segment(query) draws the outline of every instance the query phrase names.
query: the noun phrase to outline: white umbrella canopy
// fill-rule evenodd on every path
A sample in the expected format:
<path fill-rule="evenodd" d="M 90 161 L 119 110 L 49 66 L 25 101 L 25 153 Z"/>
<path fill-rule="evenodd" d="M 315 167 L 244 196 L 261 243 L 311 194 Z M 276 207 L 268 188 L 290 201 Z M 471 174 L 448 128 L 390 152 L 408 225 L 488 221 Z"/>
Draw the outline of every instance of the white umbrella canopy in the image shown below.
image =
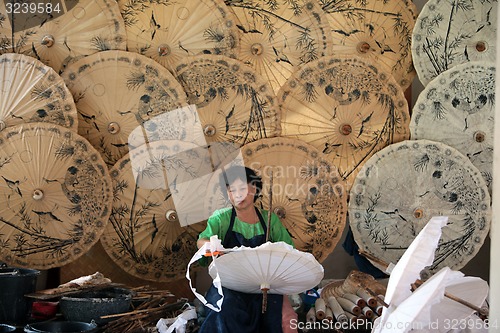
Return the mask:
<path fill-rule="evenodd" d="M 226 0 L 226 4 L 233 10 L 238 20 L 238 27 L 241 34 L 240 51 L 238 59 L 254 68 L 257 72 L 268 80 L 272 88 L 277 92 L 281 86 L 299 66 L 327 55 L 331 55 L 331 37 L 328 22 L 324 12 L 317 3 L 313 1 L 299 0 L 295 1 L 281 0 L 275 1 L 241 0 Z"/>
<path fill-rule="evenodd" d="M 117 3 L 113 0 L 81 0 L 47 1 L 36 3 L 24 2 L 21 8 L 16 8 L 19 12 L 15 14 L 15 7 L 5 6 L 9 4 L 14 4 L 19 2 L 1 0 L 0 5 L 0 16 L 10 24 L 4 24 L 0 27 L 1 53 L 22 53 L 38 59 L 59 73 L 72 60 L 101 51 L 116 49 L 124 50 L 126 46 L 126 35 L 124 23 Z"/>
<path fill-rule="evenodd" d="M 268 242 L 255 248 L 245 247 L 239 247 L 228 250 L 225 254 L 214 259 L 209 268 L 210 275 L 215 279 L 218 273 L 222 286 L 237 291 L 249 293 L 261 293 L 263 289 L 267 288 L 269 294 L 290 294 L 299 293 L 317 286 L 325 274 L 323 268 L 316 260 L 312 254 L 300 251 L 283 242 Z"/>
<path fill-rule="evenodd" d="M 376 64 L 387 73 L 391 73 L 404 90 L 410 86 L 416 74 L 413 64 L 411 52 L 411 36 L 415 23 L 415 14 L 417 10 L 412 1 L 388 1 L 370 0 L 366 1 L 344 0 L 320 0 L 321 6 L 327 15 L 333 40 L 333 55 L 356 55 Z"/>
<path fill-rule="evenodd" d="M 414 107 L 410 124 L 411 139 L 425 139 L 442 142 L 455 148 L 468 157 L 480 171 L 487 184 L 491 194 L 493 166 L 493 132 L 495 109 L 495 81 L 496 69 L 493 63 L 473 61 L 466 63 L 460 64 L 440 74 L 429 83 L 419 95 Z"/>
<path fill-rule="evenodd" d="M 125 22 L 127 34 L 127 46 L 129 51 L 136 52 L 151 58 L 172 71 L 185 57 L 200 54 L 216 54 L 235 57 L 239 50 L 239 32 L 237 28 L 237 19 L 233 13 L 222 0 L 179 0 L 175 1 L 163 0 L 159 1 L 141 0 L 118 0 L 120 9 Z"/>
<path fill-rule="evenodd" d="M 135 53 L 117 50 L 112 50 L 93 54 L 72 63 L 67 67 L 61 75 L 74 97 L 78 113 L 79 124 L 78 132 L 90 141 L 95 148 L 99 150 L 107 164 L 111 166 L 129 151 L 129 144 L 130 134 L 143 126 L 149 120 L 166 112 L 177 109 L 186 105 L 186 95 L 182 87 L 172 74 L 164 67 L 147 57 Z M 182 139 L 170 136 L 168 139 Z M 141 143 L 133 142 L 132 147 Z"/>
<path fill-rule="evenodd" d="M 429 0 L 424 5 L 418 17 L 413 31 L 411 47 L 414 65 L 419 79 L 424 86 L 441 73 L 459 64 L 471 61 L 495 61 L 496 55 L 497 7 L 499 3 L 495 0 Z"/>
<path fill-rule="evenodd" d="M 388 146 L 373 156 L 365 165 L 358 175 L 350 194 L 349 207 L 350 224 L 356 241 L 361 249 L 387 262 L 397 262 L 418 233 L 432 216 L 448 216 L 449 224 L 444 228 L 430 271 L 435 271 L 445 266 L 455 269 L 460 269 L 478 252 L 488 234 L 491 221 L 490 198 L 486 184 L 479 171 L 468 158 L 454 148 L 438 142 L 423 139 L 414 141 L 409 140 Z"/>
<path fill-rule="evenodd" d="M 304 65 L 294 73 L 278 92 L 278 100 L 282 108 L 282 136 L 300 139 L 310 144 L 323 153 L 323 158 L 335 166 L 349 189 L 361 167 L 374 153 L 392 143 L 398 142 L 409 138 L 409 126 L 410 119 L 408 105 L 401 88 L 391 75 L 381 70 L 375 64 L 356 57 L 324 57 Z"/>
<path fill-rule="evenodd" d="M 46 269 L 63 266 L 81 256 L 95 244 L 104 230 L 111 212 L 112 186 L 107 167 L 97 151 L 91 146 L 89 142 L 70 129 L 53 124 L 43 123 L 32 123 L 14 126 L 3 131 L 0 137 L 0 196 L 2 200 L 0 207 L 0 257 L 2 261 L 18 266 L 40 269 Z"/>
<path fill-rule="evenodd" d="M 0 132 L 7 127 L 29 122 L 44 122 L 58 125 L 76 130 L 78 123 L 76 106 L 71 93 L 60 76 L 50 67 L 32 57 L 20 54 L 10 53 L 0 55 Z"/>

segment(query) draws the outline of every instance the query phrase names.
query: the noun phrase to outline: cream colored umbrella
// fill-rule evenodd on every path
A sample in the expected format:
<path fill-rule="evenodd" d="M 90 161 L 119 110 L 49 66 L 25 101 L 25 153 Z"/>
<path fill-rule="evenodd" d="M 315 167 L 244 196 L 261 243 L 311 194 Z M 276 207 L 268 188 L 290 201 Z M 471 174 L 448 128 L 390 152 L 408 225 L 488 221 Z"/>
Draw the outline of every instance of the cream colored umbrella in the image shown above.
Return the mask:
<path fill-rule="evenodd" d="M 310 144 L 323 153 L 323 158 L 337 168 L 342 178 L 347 181 L 347 187 L 350 188 L 359 169 L 374 153 L 388 145 L 409 138 L 409 114 L 408 105 L 401 88 L 391 75 L 377 68 L 375 64 L 355 57 L 326 57 L 302 66 L 287 82 L 277 95 L 282 107 L 282 136 L 300 139 Z"/>
<path fill-rule="evenodd" d="M 493 63 L 471 61 L 454 67 L 440 74 L 427 85 L 418 97 L 413 110 L 410 126 L 412 139 L 427 139 L 441 142 L 453 147 L 468 157 L 471 161 L 480 171 L 487 184 L 491 194 L 493 167 L 493 132 L 495 112 L 495 81 L 496 69 Z"/>
<path fill-rule="evenodd" d="M 182 225 L 180 220 L 191 214 L 195 215 L 203 206 L 192 193 L 203 192 L 204 183 L 195 181 L 211 173 L 211 166 L 206 149 L 202 149 L 194 144 L 173 140 L 162 140 L 141 146 L 131 151 L 119 160 L 110 170 L 113 183 L 114 200 L 109 222 L 101 238 L 104 249 L 117 264 L 129 274 L 142 279 L 161 282 L 179 279 L 185 275 L 187 264 L 195 251 L 198 234 L 205 229 L 206 216 Z M 182 184 L 191 184 L 191 192 L 183 191 Z M 194 189 L 194 183 L 200 187 Z"/>
<path fill-rule="evenodd" d="M 280 134 L 280 121 L 281 113 L 274 92 L 266 79 L 254 69 L 244 64 L 240 61 L 223 56 L 205 55 L 200 55 L 183 60 L 176 68 L 175 75 L 188 95 L 188 102 L 196 106 L 202 128 L 207 144 L 220 147 L 217 143 L 241 146 L 245 144 L 262 138 L 273 137 Z M 220 156 L 219 162 L 226 157 Z"/>
<path fill-rule="evenodd" d="M 323 261 L 334 249 L 340 239 L 345 226 L 347 202 L 347 191 L 334 166 L 322 158 L 321 153 L 309 144 L 300 140 L 280 137 L 259 140 L 245 145 L 241 148 L 242 159 L 234 159 L 226 165 L 234 164 L 243 165 L 255 170 L 262 178 L 264 186 L 262 193 L 262 200 L 258 202 L 266 211 L 270 206 L 269 200 L 271 183 L 270 176 L 272 171 L 272 202 L 271 209 L 280 219 L 291 235 L 297 249 L 312 253 L 319 262 Z M 224 198 L 218 181 L 221 170 L 217 170 L 209 184 L 209 194 L 206 201 L 209 212 L 230 205 Z"/>
<path fill-rule="evenodd" d="M 118 2 L 126 25 L 128 50 L 150 57 L 170 70 L 175 68 L 179 61 L 183 61 L 185 57 L 200 54 L 215 54 L 233 56 L 237 55 L 239 48 L 239 34 L 235 17 L 222 0 L 184 0 L 178 1 L 120 0 Z"/>
<path fill-rule="evenodd" d="M 50 67 L 31 57 L 18 54 L 9 53 L 0 56 L 0 132 L 7 127 L 29 122 L 42 122 L 51 123 L 76 130 L 78 123 L 76 106 L 71 93 L 60 76 Z"/>
<path fill-rule="evenodd" d="M 459 270 L 477 254 L 488 234 L 491 220 L 490 199 L 487 186 L 479 171 L 467 157 L 454 148 L 440 142 L 421 139 L 423 140 L 408 140 L 390 145 L 371 157 L 359 173 L 350 194 L 349 205 L 349 219 L 355 240 L 361 249 L 386 262 L 397 262 L 419 232 L 433 216 L 448 216 L 448 224 L 442 228 L 442 235 L 438 243 L 430 270 L 434 272 L 445 266 Z"/>
<path fill-rule="evenodd" d="M 424 86 L 441 73 L 457 65 L 471 61 L 495 61 L 496 55 L 497 10 L 498 5 L 496 1 L 470 0 L 429 0 L 423 7 L 417 19 L 412 36 L 412 54 L 415 68 L 419 79 Z"/>
<path fill-rule="evenodd" d="M 18 125 L 4 130 L 0 136 L 0 196 L 2 203 L 0 207 L 0 260 L 16 266 L 44 269 L 63 266 L 81 256 L 96 243 L 103 232 L 111 212 L 112 189 L 110 177 L 106 166 L 99 154 L 85 139 L 69 129 L 53 124 L 33 123 Z"/>
<path fill-rule="evenodd" d="M 124 23 L 117 4 L 114 0 L 47 1 L 36 3 L 22 3 L 16 14 L 15 2 L 2 0 L 0 4 L 0 16 L 5 22 L 0 28 L 0 36 L 1 44 L 0 53 L 11 52 L 22 53 L 38 59 L 58 72 L 62 70 L 73 59 L 92 54 L 96 52 L 114 49 L 126 49 L 126 35 Z"/>
<path fill-rule="evenodd" d="M 73 63 L 61 74 L 74 97 L 78 111 L 79 125 L 78 132 L 89 140 L 92 144 L 102 155 L 107 164 L 111 166 L 129 151 L 129 135 L 138 127 L 142 127 L 148 120 L 171 110 L 175 110 L 186 104 L 186 96 L 182 87 L 167 69 L 160 65 L 150 58 L 131 52 L 113 50 L 98 53 L 88 56 Z M 132 147 L 137 146 L 138 142 L 132 142 Z"/>
<path fill-rule="evenodd" d="M 412 61 L 411 48 L 411 36 L 415 24 L 417 8 L 412 1 L 388 1 L 372 0 L 364 1 L 346 0 L 342 1 L 332 0 L 320 0 L 321 5 L 327 15 L 333 40 L 333 55 L 358 56 L 376 64 L 383 71 L 391 73 L 404 91 L 410 86 L 416 74 Z"/>
<path fill-rule="evenodd" d="M 237 0 L 227 0 L 226 4 L 233 10 L 239 20 L 238 27 L 241 33 L 240 53 L 238 59 L 252 66 L 258 73 L 267 78 L 274 91 L 278 91 L 281 86 L 299 66 L 331 53 L 331 38 L 327 18 L 317 2 L 303 0 L 293 1 L 281 0 L 277 1 Z"/>

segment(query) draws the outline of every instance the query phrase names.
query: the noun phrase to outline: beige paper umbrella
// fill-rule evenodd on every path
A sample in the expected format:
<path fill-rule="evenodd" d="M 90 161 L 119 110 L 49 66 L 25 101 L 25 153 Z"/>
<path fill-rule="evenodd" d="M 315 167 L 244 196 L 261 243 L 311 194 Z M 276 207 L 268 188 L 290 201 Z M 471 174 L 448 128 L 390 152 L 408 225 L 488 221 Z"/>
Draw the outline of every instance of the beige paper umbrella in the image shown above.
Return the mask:
<path fill-rule="evenodd" d="M 337 167 L 342 178 L 346 181 L 349 189 L 360 167 L 377 151 L 392 143 L 401 141 L 409 137 L 409 116 L 408 105 L 401 88 L 390 74 L 378 69 L 375 65 L 359 58 L 326 57 L 301 67 L 280 90 L 278 98 L 282 106 L 282 136 L 300 139 L 309 143 L 324 153 L 324 158 Z"/>
<path fill-rule="evenodd" d="M 250 67 L 237 60 L 222 56 L 206 55 L 201 55 L 184 60 L 176 69 L 176 76 L 186 92 L 188 97 L 188 102 L 196 105 L 207 144 L 218 143 L 233 143 L 240 146 L 262 138 L 278 136 L 280 132 L 280 110 L 274 92 L 266 79 Z"/>
<path fill-rule="evenodd" d="M 493 133 L 495 110 L 495 76 L 496 70 L 493 63 L 471 61 L 454 67 L 440 74 L 428 84 L 418 97 L 414 107 L 410 125 L 412 139 L 427 139 L 441 142 L 453 147 L 468 157 L 481 172 L 491 193 L 493 166 Z"/>
<path fill-rule="evenodd" d="M 376 64 L 385 72 L 391 73 L 404 90 L 410 86 L 416 74 L 412 61 L 411 48 L 411 37 L 415 22 L 416 6 L 410 1 L 390 1 L 370 0 L 366 1 L 344 0 L 340 1 L 334 0 L 320 0 L 323 9 L 327 14 L 333 39 L 333 55 L 354 55 L 362 57 Z"/>
<path fill-rule="evenodd" d="M 467 157 L 454 148 L 439 142 L 421 139 L 423 140 L 408 140 L 388 146 L 370 158 L 358 175 L 350 193 L 349 208 L 350 224 L 356 241 L 362 250 L 370 253 L 386 262 L 396 263 L 432 216 L 448 216 L 448 224 L 442 228 L 442 235 L 435 252 L 434 260 L 430 268 L 434 272 L 445 266 L 455 269 L 460 269 L 476 255 L 488 234 L 491 219 L 490 198 L 486 184 L 479 171 Z"/>
<path fill-rule="evenodd" d="M 21 3 L 21 8 L 15 8 L 17 2 L 2 0 L 0 4 L 0 17 L 6 22 L 0 28 L 0 38 L 1 42 L 0 53 L 12 52 L 25 54 L 38 59 L 58 72 L 63 69 L 65 65 L 73 59 L 102 51 L 114 49 L 126 49 L 126 35 L 124 23 L 117 4 L 114 0 L 89 0 L 47 1 L 36 3 Z"/>
<path fill-rule="evenodd" d="M 4 131 L 0 137 L 0 195 L 2 203 L 0 207 L 0 260 L 18 266 L 45 269 L 62 266 L 81 256 L 97 242 L 105 227 L 111 212 L 112 186 L 107 168 L 99 154 L 85 139 L 69 129 L 52 124 L 36 123 L 15 126 Z"/>
<path fill-rule="evenodd" d="M 0 56 L 0 132 L 7 127 L 30 122 L 42 122 L 51 123 L 76 130 L 77 126 L 77 110 L 72 96 L 61 77 L 50 67 L 31 57 L 18 54 L 9 53 Z"/>
<path fill-rule="evenodd" d="M 497 1 L 469 0 L 429 0 L 423 7 L 417 19 L 412 36 L 412 54 L 415 68 L 419 79 L 424 86 L 441 73 L 457 65 L 471 61 L 495 61 L 496 55 L 497 7 Z"/>
<path fill-rule="evenodd" d="M 273 175 L 272 184 L 272 203 L 271 210 L 279 216 L 281 221 L 293 238 L 295 247 L 300 250 L 312 253 L 319 262 L 323 261 L 334 249 L 341 237 L 346 222 L 347 193 L 344 183 L 338 175 L 334 166 L 323 159 L 320 152 L 310 145 L 300 140 L 280 137 L 263 139 L 247 144 L 241 148 L 243 163 L 238 159 L 233 159 L 233 163 L 242 164 L 255 170 L 263 179 L 264 187 L 260 204 L 265 209 L 269 208 L 270 171 Z M 210 211 L 230 205 L 225 200 L 218 182 L 218 177 L 221 171 L 218 170 L 210 182 L 206 203 Z"/>
<path fill-rule="evenodd" d="M 193 144 L 172 140 L 162 140 L 133 149 L 110 169 L 113 185 L 114 201 L 109 223 L 101 238 L 103 246 L 112 259 L 129 274 L 142 279 L 161 282 L 179 279 L 185 275 L 187 264 L 195 251 L 198 234 L 206 227 L 204 221 L 199 220 L 184 226 L 180 225 L 181 211 L 195 213 L 201 205 L 193 196 L 178 197 L 181 185 L 190 182 L 194 184 L 196 180 L 210 173 L 211 168 L 206 149 L 201 149 Z M 202 191 L 201 187 L 193 190 Z M 204 183 L 199 184 L 206 187 Z"/>
<path fill-rule="evenodd" d="M 234 14 L 227 7 L 222 0 L 190 0 L 172 1 L 164 0 L 160 1 L 140 0 L 118 0 L 120 9 L 126 25 L 128 50 L 142 54 L 151 58 L 171 70 L 186 57 L 199 54 L 218 54 L 230 56 L 234 56 L 238 53 L 239 45 L 239 35 Z"/>
<path fill-rule="evenodd" d="M 252 66 L 258 73 L 267 78 L 273 88 L 276 92 L 286 80 L 299 66 L 331 53 L 331 38 L 328 22 L 325 14 L 317 3 L 303 0 L 293 1 L 282 0 L 278 1 L 234 0 L 229 0 L 225 2 L 233 10 L 239 21 L 238 27 L 241 33 L 240 53 L 238 59 Z"/>
<path fill-rule="evenodd" d="M 79 123 L 78 132 L 89 140 L 100 152 L 108 165 L 112 165 L 129 151 L 128 145 L 129 135 L 148 120 L 170 110 L 174 110 L 185 104 L 186 97 L 182 87 L 167 69 L 160 65 L 150 58 L 130 52 L 115 50 L 97 53 L 76 61 L 66 68 L 62 76 L 74 97 L 78 111 Z"/>

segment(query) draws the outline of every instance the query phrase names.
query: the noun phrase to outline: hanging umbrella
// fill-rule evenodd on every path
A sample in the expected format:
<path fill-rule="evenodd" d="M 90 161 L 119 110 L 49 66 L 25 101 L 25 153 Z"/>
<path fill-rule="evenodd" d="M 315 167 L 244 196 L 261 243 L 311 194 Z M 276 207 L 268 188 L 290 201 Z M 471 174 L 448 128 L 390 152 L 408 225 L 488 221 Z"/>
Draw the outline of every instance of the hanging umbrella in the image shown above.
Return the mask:
<path fill-rule="evenodd" d="M 415 23 L 416 6 L 410 1 L 386 1 L 372 0 L 364 1 L 346 0 L 342 1 L 334 0 L 320 0 L 323 9 L 327 14 L 333 39 L 333 55 L 357 55 L 379 65 L 384 72 L 392 74 L 404 91 L 410 86 L 416 74 L 412 61 L 411 48 L 411 36 Z"/>
<path fill-rule="evenodd" d="M 241 34 L 240 52 L 238 59 L 251 66 L 260 74 L 268 80 L 274 91 L 278 91 L 281 86 L 296 69 L 301 65 L 317 59 L 323 56 L 331 54 L 331 37 L 329 30 L 328 21 L 320 7 L 315 2 L 300 0 L 292 2 L 285 0 L 266 2 L 254 0 L 225 0 L 226 4 L 233 10 L 239 21 L 238 27 Z"/>
<path fill-rule="evenodd" d="M 205 55 L 200 55 L 182 61 L 176 68 L 176 75 L 187 94 L 189 103 L 196 105 L 206 141 L 209 145 L 214 142 L 233 143 L 240 146 L 262 138 L 278 136 L 280 132 L 280 110 L 274 92 L 266 80 L 253 69 L 240 61 L 223 56 Z"/>
<path fill-rule="evenodd" d="M 313 147 L 302 141 L 295 139 L 277 137 L 262 139 L 245 145 L 240 149 L 244 165 L 253 169 L 262 177 L 264 186 L 261 204 L 265 210 L 269 208 L 269 200 L 270 172 L 273 171 L 272 190 L 272 211 L 276 213 L 293 238 L 295 247 L 300 250 L 312 253 L 319 262 L 323 261 L 334 249 L 341 237 L 346 222 L 347 193 L 344 185 L 333 166 L 321 158 L 320 153 Z M 214 172 L 214 176 L 209 184 L 209 194 L 206 201 L 209 212 L 231 204 L 226 203 L 218 183 L 218 172 Z M 233 163 L 241 163 L 241 160 L 233 159 Z"/>
<path fill-rule="evenodd" d="M 36 6 L 31 5 L 27 7 L 20 8 L 17 14 L 14 7 L 5 6 L 16 2 L 0 0 L 0 17 L 9 22 L 0 26 L 0 39 L 2 43 L 0 53 L 12 52 L 25 54 L 38 59 L 58 72 L 72 59 L 92 54 L 96 52 L 114 49 L 125 49 L 126 35 L 123 19 L 120 14 L 119 8 L 116 2 L 112 0 L 70 0 L 54 2 L 42 2 Z"/>
<path fill-rule="evenodd" d="M 418 97 L 414 107 L 410 125 L 412 139 L 427 139 L 444 143 L 455 148 L 468 157 L 480 171 L 487 184 L 491 195 L 493 152 L 493 133 L 495 106 L 495 67 L 493 63 L 477 62 L 460 64 L 440 74 L 426 86 Z"/>
<path fill-rule="evenodd" d="M 400 87 L 389 74 L 377 69 L 374 65 L 358 58 L 346 58 L 326 57 L 303 66 L 287 81 L 278 94 L 278 99 L 282 105 L 282 136 L 297 138 L 305 141 L 324 153 L 324 158 L 337 167 L 341 176 L 346 182 L 349 190 L 360 167 L 377 151 L 392 143 L 401 141 L 409 137 L 409 118 L 408 104 Z"/>
<path fill-rule="evenodd" d="M 169 1 L 131 0 L 118 0 L 120 9 L 126 25 L 128 50 L 150 57 L 170 70 L 174 69 L 178 63 L 188 56 L 200 54 L 220 54 L 234 57 L 238 52 L 239 46 L 239 35 L 235 16 L 227 7 L 222 0 L 191 0 Z"/>
<path fill-rule="evenodd" d="M 51 68 L 31 57 L 17 54 L 5 54 L 0 56 L 0 101 L 1 105 L 0 112 L 0 132 L 7 127 L 29 122 L 44 122 L 51 123 L 77 130 L 77 114 L 76 107 L 71 94 L 61 77 Z"/>
<path fill-rule="evenodd" d="M 203 206 L 195 196 L 189 196 L 177 201 L 173 199 L 178 193 L 180 184 L 195 180 L 210 173 L 211 167 L 206 154 L 206 149 L 199 149 L 195 144 L 172 140 L 163 140 L 154 142 L 134 149 L 118 161 L 110 170 L 113 183 L 114 200 L 110 221 L 101 238 L 103 246 L 112 259 L 129 274 L 142 279 L 161 282 L 178 279 L 185 274 L 187 264 L 195 249 L 198 235 L 205 227 L 202 218 L 183 227 L 180 223 L 182 212 L 198 213 L 198 207 Z M 191 191 L 203 192 L 203 187 L 199 187 Z M 202 183 L 197 186 L 207 185 Z"/>
<path fill-rule="evenodd" d="M 457 65 L 471 61 L 495 61 L 496 55 L 497 1 L 469 0 L 429 0 L 423 7 L 416 21 L 412 36 L 412 54 L 415 68 L 419 79 L 424 86 L 441 73 Z"/>
<path fill-rule="evenodd" d="M 116 50 L 101 52 L 88 56 L 73 63 L 67 67 L 62 76 L 75 99 L 79 117 L 79 125 L 78 132 L 89 140 L 94 147 L 101 153 L 106 163 L 111 166 L 128 152 L 128 141 L 130 133 L 150 119 L 161 114 L 178 108 L 185 104 L 186 96 L 181 86 L 167 69 L 158 64 L 153 60 L 141 55 L 129 52 Z"/>
<path fill-rule="evenodd" d="M 349 208 L 350 224 L 356 241 L 362 250 L 370 253 L 386 262 L 397 262 L 414 238 L 432 216 L 448 216 L 448 225 L 442 229 L 442 236 L 435 254 L 435 258 L 430 270 L 434 272 L 445 266 L 455 269 L 460 269 L 478 252 L 488 233 L 491 219 L 490 210 L 490 199 L 487 187 L 477 168 L 473 166 L 469 159 L 455 149 L 442 143 L 426 140 L 411 141 L 407 140 L 387 147 L 376 154 L 366 163 L 358 175 L 350 193 Z"/>
<path fill-rule="evenodd" d="M 41 269 L 45 269 L 62 266 L 74 260 L 83 254 L 97 242 L 104 229 L 111 212 L 111 181 L 105 164 L 97 151 L 84 139 L 71 130 L 54 124 L 36 123 L 15 126 L 4 131 L 0 137 L 0 168 L 1 172 L 0 187 L 0 195 L 2 202 L 0 209 L 0 260 L 19 266 Z"/>

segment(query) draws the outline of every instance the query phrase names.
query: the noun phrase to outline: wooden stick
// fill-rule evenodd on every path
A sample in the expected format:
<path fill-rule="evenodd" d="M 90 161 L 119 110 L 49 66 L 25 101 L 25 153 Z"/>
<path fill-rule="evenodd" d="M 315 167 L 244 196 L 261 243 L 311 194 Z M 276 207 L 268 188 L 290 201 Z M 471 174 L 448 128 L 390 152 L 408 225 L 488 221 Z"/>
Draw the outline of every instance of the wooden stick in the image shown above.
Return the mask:
<path fill-rule="evenodd" d="M 270 231 L 271 225 L 270 220 L 271 222 L 272 206 L 272 197 L 273 177 L 273 171 L 271 168 L 270 172 L 269 185 L 269 201 L 268 216 L 267 223 L 266 238 L 266 242 L 268 242 L 270 238 Z"/>

